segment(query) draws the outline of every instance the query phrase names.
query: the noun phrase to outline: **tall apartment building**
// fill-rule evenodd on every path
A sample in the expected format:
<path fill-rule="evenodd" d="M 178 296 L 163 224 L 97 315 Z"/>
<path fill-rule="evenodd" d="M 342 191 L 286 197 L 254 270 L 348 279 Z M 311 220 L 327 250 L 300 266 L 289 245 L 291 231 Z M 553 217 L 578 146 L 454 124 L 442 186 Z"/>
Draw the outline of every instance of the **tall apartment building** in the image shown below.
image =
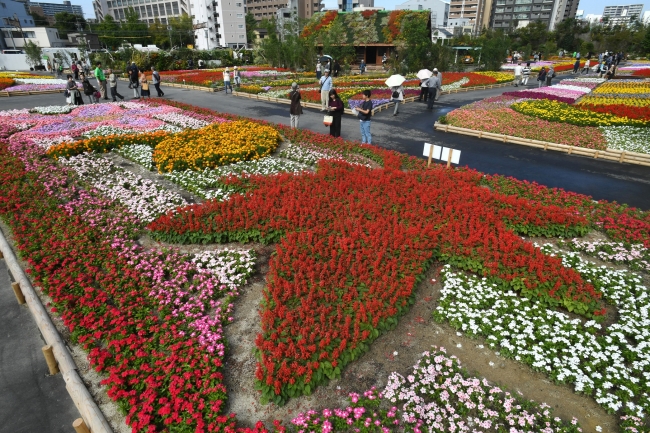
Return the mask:
<path fill-rule="evenodd" d="M 183 14 L 191 15 L 190 10 L 189 0 L 93 0 L 93 7 L 98 20 L 103 20 L 105 16 L 110 15 L 117 21 L 121 21 L 125 20 L 125 15 L 130 7 L 133 7 L 139 15 L 141 21 L 152 25 L 157 20 L 164 24 L 168 23 L 168 18 L 179 16 Z"/>
<path fill-rule="evenodd" d="M 288 0 L 287 4 L 284 7 L 277 10 L 276 18 L 279 22 L 294 18 L 307 19 L 311 18 L 314 13 L 321 11 L 325 7 L 321 0 Z"/>
<path fill-rule="evenodd" d="M 367 7 L 374 8 L 374 0 L 338 0 L 338 10 L 342 12 L 352 12 L 356 8 L 363 7 Z"/>
<path fill-rule="evenodd" d="M 30 2 L 28 4 L 30 8 L 34 7 L 42 9 L 43 15 L 48 16 L 53 16 L 57 13 L 62 12 L 67 12 L 72 14 L 77 15 L 83 16 L 83 11 L 81 6 L 77 5 L 72 5 L 70 0 L 64 0 L 62 4 L 56 3 L 52 3 Z"/>
<path fill-rule="evenodd" d="M 625 25 L 629 23 L 634 19 L 642 19 L 643 4 L 635 4 L 633 5 L 611 6 L 605 6 L 603 14 L 603 21 L 607 20 L 607 23 L 614 25 L 618 24 Z"/>
<path fill-rule="evenodd" d="M 492 28 L 499 29 L 513 29 L 527 26 L 529 23 L 539 21 L 543 22 L 549 30 L 553 30 L 563 19 L 575 17 L 578 3 L 578 0 L 494 0 L 492 15 L 490 22 Z"/>
<path fill-rule="evenodd" d="M 408 0 L 395 6 L 395 10 L 429 10 L 431 13 L 431 25 L 432 29 L 446 28 L 448 24 L 450 5 L 449 1 L 439 0 Z"/>
<path fill-rule="evenodd" d="M 463 18 L 469 19 L 469 23 L 474 29 L 473 33 L 476 34 L 480 33 L 483 28 L 489 27 L 490 21 L 490 15 L 492 8 L 493 0 L 450 0 L 449 19 L 457 20 Z"/>
<path fill-rule="evenodd" d="M 245 17 L 246 13 L 246 5 L 245 0 L 192 0 L 191 8 L 193 17 L 195 40 L 195 47 L 199 49 L 212 49 L 222 47 L 236 48 L 245 47 L 247 42 Z"/>

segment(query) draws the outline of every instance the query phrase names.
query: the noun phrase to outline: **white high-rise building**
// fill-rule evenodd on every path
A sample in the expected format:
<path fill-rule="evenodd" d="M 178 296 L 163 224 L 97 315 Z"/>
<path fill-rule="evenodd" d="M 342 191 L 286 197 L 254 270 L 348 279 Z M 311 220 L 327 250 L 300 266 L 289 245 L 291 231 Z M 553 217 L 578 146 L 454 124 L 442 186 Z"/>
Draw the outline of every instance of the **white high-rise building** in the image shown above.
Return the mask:
<path fill-rule="evenodd" d="M 123 21 L 129 8 L 132 7 L 139 15 L 141 21 L 149 24 L 153 24 L 157 20 L 166 25 L 169 17 L 177 17 L 184 14 L 190 15 L 190 6 L 187 0 L 93 0 L 93 7 L 98 20 L 102 20 L 106 15 L 110 15 L 117 21 Z"/>
<path fill-rule="evenodd" d="M 247 41 L 246 37 L 245 8 L 245 0 L 191 0 L 191 8 L 193 17 L 195 40 L 195 47 L 198 49 L 211 49 L 223 47 L 237 48 L 246 46 Z"/>
<path fill-rule="evenodd" d="M 603 17 L 604 21 L 606 19 L 608 23 L 613 25 L 620 24 L 628 24 L 634 19 L 641 19 L 642 17 L 643 4 L 635 4 L 631 5 L 609 6 L 604 7 Z"/>
<path fill-rule="evenodd" d="M 448 26 L 449 12 L 450 5 L 449 1 L 439 0 L 408 0 L 395 6 L 395 10 L 429 10 L 431 13 L 431 25 L 432 29 L 445 28 Z"/>

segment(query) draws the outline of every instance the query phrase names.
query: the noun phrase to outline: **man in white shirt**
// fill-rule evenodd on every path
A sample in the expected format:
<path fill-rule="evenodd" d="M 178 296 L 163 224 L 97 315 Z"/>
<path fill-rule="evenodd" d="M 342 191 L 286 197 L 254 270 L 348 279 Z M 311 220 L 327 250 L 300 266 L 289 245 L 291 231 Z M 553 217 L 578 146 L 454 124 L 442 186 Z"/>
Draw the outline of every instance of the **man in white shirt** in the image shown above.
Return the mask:
<path fill-rule="evenodd" d="M 521 81 L 522 75 L 522 68 L 521 63 L 518 63 L 516 67 L 515 65 L 514 72 L 514 82 L 513 82 L 515 87 L 519 87 L 518 86 Z"/>
<path fill-rule="evenodd" d="M 319 81 L 321 88 L 321 100 L 322 106 L 321 111 L 325 111 L 327 109 L 329 100 L 329 92 L 333 86 L 332 79 L 330 75 L 330 71 L 327 69 L 325 69 L 324 74 Z"/>

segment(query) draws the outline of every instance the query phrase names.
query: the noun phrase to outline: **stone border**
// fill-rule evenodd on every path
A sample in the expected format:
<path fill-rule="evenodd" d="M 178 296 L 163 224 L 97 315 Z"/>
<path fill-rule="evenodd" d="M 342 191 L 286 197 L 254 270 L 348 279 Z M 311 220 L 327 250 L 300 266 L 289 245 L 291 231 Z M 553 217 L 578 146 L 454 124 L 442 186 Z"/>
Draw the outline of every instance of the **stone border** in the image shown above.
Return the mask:
<path fill-rule="evenodd" d="M 0 230 L 0 251 L 4 257 L 7 266 L 15 280 L 19 285 L 28 307 L 46 343 L 52 347 L 58 367 L 66 384 L 66 388 L 83 419 L 93 433 L 113 433 L 112 429 L 94 400 L 77 372 L 77 367 L 70 353 L 31 284 L 16 258 L 12 249 L 6 240 L 4 235 Z"/>
<path fill-rule="evenodd" d="M 650 167 L 650 155 L 640 153 L 614 149 L 597 150 L 561 144 L 523 138 L 457 127 L 445 124 L 434 123 L 433 127 L 435 131 L 449 132 L 508 143 L 523 145 L 536 148 L 540 148 L 544 150 L 550 150 L 583 156 L 591 157 L 595 159 L 601 159 Z"/>

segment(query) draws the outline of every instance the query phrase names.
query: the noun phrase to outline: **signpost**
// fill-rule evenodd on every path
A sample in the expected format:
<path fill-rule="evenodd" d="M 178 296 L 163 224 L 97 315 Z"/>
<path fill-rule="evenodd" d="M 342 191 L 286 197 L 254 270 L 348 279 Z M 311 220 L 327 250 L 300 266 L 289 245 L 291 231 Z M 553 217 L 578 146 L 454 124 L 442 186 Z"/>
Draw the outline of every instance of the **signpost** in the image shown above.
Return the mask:
<path fill-rule="evenodd" d="M 455 164 L 459 164 L 461 152 L 460 150 L 434 145 L 429 143 L 424 144 L 423 156 L 428 156 L 428 167 L 432 166 L 431 165 L 432 159 L 437 159 L 447 162 L 447 168 L 451 167 L 451 163 Z"/>

